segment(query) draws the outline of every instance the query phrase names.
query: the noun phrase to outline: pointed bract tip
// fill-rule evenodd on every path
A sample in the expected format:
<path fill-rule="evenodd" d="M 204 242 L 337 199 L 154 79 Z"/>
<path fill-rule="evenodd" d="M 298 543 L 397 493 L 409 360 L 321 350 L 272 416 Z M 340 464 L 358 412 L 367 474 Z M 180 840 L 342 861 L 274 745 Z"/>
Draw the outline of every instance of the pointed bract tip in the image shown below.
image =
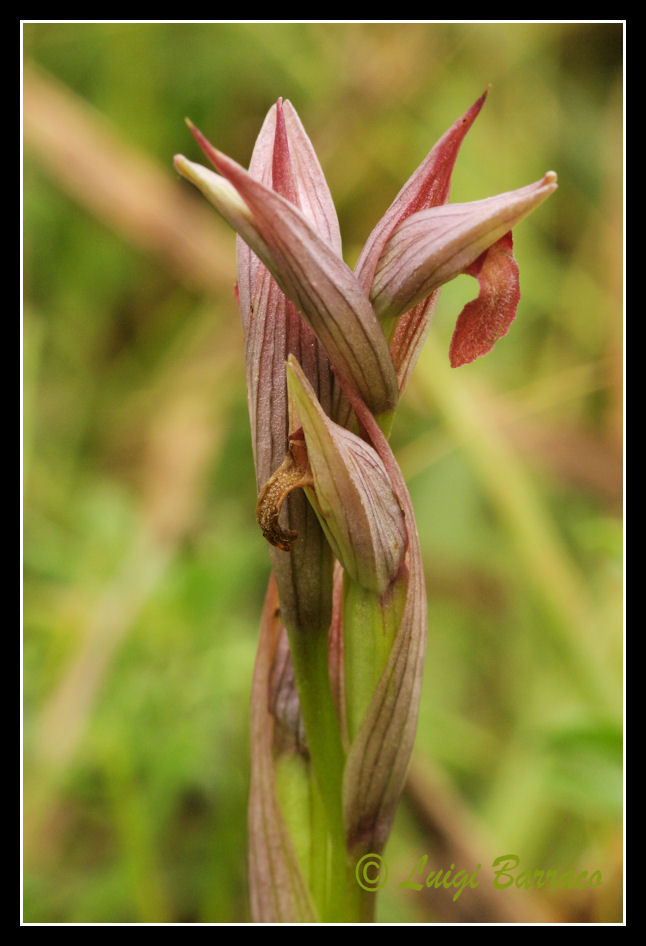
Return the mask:
<path fill-rule="evenodd" d="M 478 99 L 475 104 L 481 106 L 486 99 L 492 87 L 490 82 L 486 87 L 481 95 Z"/>
<path fill-rule="evenodd" d="M 488 95 L 491 85 L 489 84 L 481 95 L 466 112 L 461 119 L 461 124 L 472 123 L 478 115 Z"/>
<path fill-rule="evenodd" d="M 194 138 L 210 162 L 217 168 L 217 160 L 219 153 L 217 149 L 211 144 L 205 136 L 190 119 L 186 118 L 185 121 Z"/>

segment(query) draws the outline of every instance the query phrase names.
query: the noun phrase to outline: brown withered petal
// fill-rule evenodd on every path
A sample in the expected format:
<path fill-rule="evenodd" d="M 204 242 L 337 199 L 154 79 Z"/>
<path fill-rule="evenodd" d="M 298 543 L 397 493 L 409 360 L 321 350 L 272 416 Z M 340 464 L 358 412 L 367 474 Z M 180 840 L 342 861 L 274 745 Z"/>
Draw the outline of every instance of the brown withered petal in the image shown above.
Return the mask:
<path fill-rule="evenodd" d="M 298 537 L 297 530 L 285 529 L 278 523 L 282 506 L 287 497 L 294 489 L 312 486 L 314 481 L 308 468 L 302 468 L 295 461 L 291 450 L 280 466 L 263 486 L 258 496 L 256 511 L 257 519 L 265 537 L 271 544 L 284 551 L 290 551 Z"/>
<path fill-rule="evenodd" d="M 403 514 L 382 460 L 370 445 L 350 431 L 337 425 L 326 416 L 296 359 L 290 356 L 287 363 L 288 389 L 303 430 L 313 487 L 307 491 L 335 554 L 350 576 L 362 586 L 382 595 L 398 571 L 406 550 L 406 531 Z"/>
<path fill-rule="evenodd" d="M 435 289 L 464 271 L 484 252 L 551 194 L 557 186 L 555 172 L 548 172 L 540 181 L 520 189 L 470 203 L 444 205 L 415 213 L 398 226 L 389 240 L 379 260 L 371 290 L 371 299 L 380 318 L 393 318 L 405 312 L 424 299 Z"/>
<path fill-rule="evenodd" d="M 520 296 L 518 266 L 513 256 L 512 235 L 509 231 L 464 272 L 478 279 L 480 286 L 479 296 L 464 307 L 458 319 L 449 350 L 450 366 L 456 367 L 469 363 L 492 349 L 496 341 L 507 333 L 515 317 Z"/>

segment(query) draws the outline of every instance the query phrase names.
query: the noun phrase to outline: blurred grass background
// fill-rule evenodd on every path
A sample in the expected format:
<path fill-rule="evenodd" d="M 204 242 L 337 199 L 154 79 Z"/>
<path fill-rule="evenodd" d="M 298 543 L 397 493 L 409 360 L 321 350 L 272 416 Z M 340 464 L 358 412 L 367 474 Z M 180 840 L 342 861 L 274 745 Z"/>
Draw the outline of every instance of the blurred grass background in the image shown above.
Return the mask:
<path fill-rule="evenodd" d="M 354 264 L 364 239 L 403 182 L 446 128 L 492 83 L 486 105 L 463 146 L 453 178 L 452 201 L 477 199 L 527 184 L 552 168 L 559 174 L 559 191 L 514 232 L 523 295 L 512 331 L 485 360 L 451 373 L 447 350 L 456 316 L 477 285 L 465 276 L 444 288 L 429 341 L 398 415 L 393 441 L 417 512 L 429 594 L 429 646 L 419 730 L 409 786 L 386 854 L 391 872 L 377 911 L 381 921 L 547 920 L 615 923 L 622 918 L 621 472 L 622 32 L 621 24 L 240 24 L 24 23 L 24 917 L 27 922 L 248 922 L 246 879 L 249 692 L 268 558 L 254 520 L 255 493 L 245 396 L 242 335 L 232 290 L 235 277 L 234 235 L 171 168 L 175 151 L 200 159 L 182 120 L 188 114 L 216 145 L 246 165 L 265 112 L 280 94 L 293 102 L 313 140 L 337 203 L 347 262 Z M 604 883 L 594 890 L 466 891 L 457 902 L 397 887 L 425 852 L 438 867 L 468 868 L 513 851 L 525 868 L 600 870 Z"/>

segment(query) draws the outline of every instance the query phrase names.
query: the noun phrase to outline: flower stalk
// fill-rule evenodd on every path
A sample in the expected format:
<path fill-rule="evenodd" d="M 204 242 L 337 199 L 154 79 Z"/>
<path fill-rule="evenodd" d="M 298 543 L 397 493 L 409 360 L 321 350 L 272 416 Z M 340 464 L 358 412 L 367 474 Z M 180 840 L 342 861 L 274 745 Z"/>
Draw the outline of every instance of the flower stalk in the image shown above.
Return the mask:
<path fill-rule="evenodd" d="M 468 204 L 448 204 L 451 175 L 462 141 L 485 102 L 486 91 L 434 146 L 369 235 L 354 272 L 344 263 L 335 208 L 313 146 L 290 102 L 278 100 L 266 116 L 247 171 L 213 145 L 189 122 L 190 129 L 215 171 L 177 155 L 174 167 L 201 191 L 237 233 L 238 273 L 237 294 L 245 337 L 248 405 L 258 488 L 257 520 L 269 545 L 272 569 L 262 618 L 252 697 L 252 758 L 249 809 L 251 915 L 258 922 L 366 921 L 374 915 L 374 895 L 363 892 L 355 879 L 354 867 L 363 854 L 383 852 L 403 787 L 415 735 L 426 644 L 426 594 L 419 541 L 409 494 L 387 438 L 394 413 L 425 339 L 441 285 L 463 273 L 479 280 L 479 294 L 459 316 L 449 353 L 452 366 L 464 365 L 490 350 L 512 325 L 520 296 L 511 229 L 556 189 L 556 176 L 550 171 L 536 184 Z"/>

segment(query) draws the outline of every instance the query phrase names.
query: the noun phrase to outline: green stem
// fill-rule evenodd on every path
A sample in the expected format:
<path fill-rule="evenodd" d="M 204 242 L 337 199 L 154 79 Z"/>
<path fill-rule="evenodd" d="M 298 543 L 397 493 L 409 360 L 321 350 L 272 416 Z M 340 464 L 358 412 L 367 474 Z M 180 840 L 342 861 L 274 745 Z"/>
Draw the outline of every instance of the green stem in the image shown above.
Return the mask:
<path fill-rule="evenodd" d="M 313 771 L 324 808 L 331 847 L 330 869 L 328 874 L 327 851 L 313 852 L 313 861 L 317 874 L 312 883 L 314 890 L 327 890 L 327 901 L 322 911 L 324 922 L 353 920 L 346 914 L 350 905 L 342 805 L 342 792 L 345 757 L 329 679 L 328 633 L 288 629 L 289 640 L 300 704 Z"/>
<path fill-rule="evenodd" d="M 311 892 L 319 911 L 319 915 L 323 915 L 326 909 L 328 894 L 329 839 L 326 816 L 317 782 L 312 773 L 310 780 L 310 815 L 308 875 Z"/>

